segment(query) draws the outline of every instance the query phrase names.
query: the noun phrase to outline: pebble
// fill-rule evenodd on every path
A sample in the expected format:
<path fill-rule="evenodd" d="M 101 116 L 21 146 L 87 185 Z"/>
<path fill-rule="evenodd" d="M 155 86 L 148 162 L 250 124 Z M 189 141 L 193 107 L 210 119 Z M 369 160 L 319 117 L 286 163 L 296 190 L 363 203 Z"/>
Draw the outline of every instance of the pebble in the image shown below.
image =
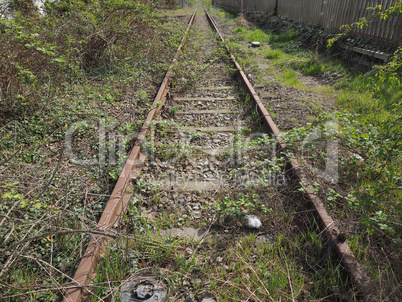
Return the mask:
<path fill-rule="evenodd" d="M 270 234 L 266 233 L 261 235 L 256 238 L 256 242 L 261 242 L 265 243 L 270 242 L 276 242 L 276 241 L 275 237 Z"/>
<path fill-rule="evenodd" d="M 254 229 L 258 229 L 260 228 L 262 224 L 260 219 L 256 216 L 252 215 L 247 215 L 245 216 L 246 222 L 246 226 L 249 228 Z"/>

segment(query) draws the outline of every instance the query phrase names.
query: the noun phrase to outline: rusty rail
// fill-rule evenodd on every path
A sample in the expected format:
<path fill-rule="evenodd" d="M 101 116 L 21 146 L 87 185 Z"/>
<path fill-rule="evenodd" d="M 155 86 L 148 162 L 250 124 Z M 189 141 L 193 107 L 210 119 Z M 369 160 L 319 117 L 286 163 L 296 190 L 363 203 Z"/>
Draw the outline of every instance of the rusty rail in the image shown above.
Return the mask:
<path fill-rule="evenodd" d="M 141 169 L 140 162 L 141 148 L 149 131 L 150 124 L 154 117 L 160 110 L 164 104 L 169 88 L 168 86 L 174 67 L 178 60 L 180 53 L 192 24 L 193 24 L 197 9 L 197 6 L 188 23 L 188 25 L 180 44 L 165 76 L 153 103 L 152 109 L 148 114 L 146 119 L 122 171 L 97 226 L 99 230 L 103 231 L 112 228 L 119 219 L 125 215 L 128 204 L 133 195 L 129 185 L 131 178 L 139 176 Z M 64 298 L 64 302 L 77 302 L 81 301 L 83 290 L 86 288 L 103 246 L 104 236 L 97 235 L 92 237 L 88 245 L 74 276 L 73 281 L 75 287 L 68 289 Z"/>
<path fill-rule="evenodd" d="M 363 268 L 354 255 L 346 241 L 342 238 L 341 233 L 333 220 L 326 210 L 323 202 L 314 192 L 312 182 L 294 157 L 288 158 L 290 168 L 285 172 L 291 177 L 295 177 L 298 182 L 304 182 L 306 190 L 305 194 L 307 199 L 316 212 L 322 231 L 327 237 L 333 246 L 345 269 L 350 276 L 353 284 L 356 286 L 359 292 L 366 301 L 372 289 L 370 280 L 366 274 Z M 237 70 L 237 75 L 246 91 L 251 97 L 255 104 L 260 117 L 265 127 L 265 130 L 277 139 L 281 150 L 286 150 L 286 143 L 280 137 L 280 132 L 243 71 L 241 67 L 231 53 L 229 48 L 225 46 L 230 57 Z M 224 38 L 219 31 L 215 22 L 205 9 L 205 11 L 208 21 L 217 33 L 221 41 L 224 42 Z"/>

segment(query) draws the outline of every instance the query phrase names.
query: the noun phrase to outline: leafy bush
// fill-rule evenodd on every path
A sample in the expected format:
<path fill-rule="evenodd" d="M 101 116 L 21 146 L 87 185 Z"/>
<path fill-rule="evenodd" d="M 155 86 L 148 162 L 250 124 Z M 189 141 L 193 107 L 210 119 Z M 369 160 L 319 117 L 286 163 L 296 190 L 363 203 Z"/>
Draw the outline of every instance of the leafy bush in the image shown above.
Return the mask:
<path fill-rule="evenodd" d="M 147 24 L 153 18 L 147 6 L 138 2 L 114 0 L 106 1 L 87 1 L 72 0 L 72 1 L 46 2 L 45 8 L 46 14 L 42 16 L 32 9 L 29 15 L 18 10 L 13 11 L 13 19 L 0 19 L 0 68 L 2 72 L 0 79 L 0 100 L 2 104 L 0 115 L 12 116 L 16 112 L 27 112 L 38 106 L 42 106 L 41 99 L 43 94 L 48 95 L 54 93 L 61 87 L 61 83 L 73 81 L 80 72 L 100 67 L 109 70 L 113 70 L 116 60 L 122 59 L 123 50 L 131 47 L 133 52 L 139 46 L 136 41 L 140 37 L 148 34 L 151 29 Z"/>
<path fill-rule="evenodd" d="M 151 106 L 150 98 L 167 69 L 166 58 L 172 58 L 186 26 L 179 20 L 157 19 L 145 4 L 121 0 L 93 1 L 51 1 L 45 5 L 46 15 L 39 15 L 36 11 L 26 14 L 16 11 L 10 20 L 0 19 L 0 153 L 3 158 L 0 182 L 0 221 L 1 245 L 0 296 L 4 299 L 13 300 L 54 301 L 62 299 L 65 289 L 55 284 L 64 284 L 77 267 L 89 236 L 80 232 L 84 225 L 90 230 L 95 228 L 110 193 L 114 177 L 118 177 L 120 170 L 119 164 L 125 162 L 126 153 Z M 85 160 L 96 164 L 80 164 L 75 160 Z M 105 134 L 102 147 L 99 139 L 102 130 Z M 83 192 L 95 194 L 87 197 Z M 163 40 L 157 38 L 163 35 L 167 37 Z M 66 135 L 72 135 L 69 143 Z"/>
<path fill-rule="evenodd" d="M 402 191 L 396 187 L 402 172 L 402 134 L 400 130 L 402 125 L 402 115 L 395 112 L 384 119 L 376 126 L 372 124 L 357 114 L 339 113 L 326 114 L 318 119 L 315 124 L 304 128 L 295 129 L 285 136 L 288 146 L 296 151 L 301 147 L 299 143 L 314 131 L 320 131 L 326 139 L 338 139 L 342 149 L 340 164 L 340 183 L 345 185 L 346 194 L 332 193 L 330 199 L 342 198 L 347 206 L 348 211 L 353 208 L 353 212 L 348 214 L 360 219 L 362 228 L 369 234 L 381 237 L 381 231 L 385 232 L 392 239 L 395 244 L 399 244 L 401 231 L 399 221 L 401 213 L 400 201 L 402 196 Z M 329 134 L 323 125 L 326 121 L 338 121 L 338 130 Z"/>

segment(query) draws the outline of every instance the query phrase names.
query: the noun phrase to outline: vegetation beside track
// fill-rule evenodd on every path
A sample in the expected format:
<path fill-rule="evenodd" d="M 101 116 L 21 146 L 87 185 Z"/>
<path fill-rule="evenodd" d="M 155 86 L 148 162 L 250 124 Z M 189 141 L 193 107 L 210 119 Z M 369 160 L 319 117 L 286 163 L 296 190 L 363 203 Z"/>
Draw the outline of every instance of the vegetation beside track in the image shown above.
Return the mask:
<path fill-rule="evenodd" d="M 15 11 L 14 20 L 0 20 L 0 65 L 5 72 L 0 79 L 0 154 L 0 219 L 1 240 L 0 298 L 8 300 L 53 300 L 61 298 L 73 275 L 90 233 L 103 209 L 124 158 L 151 103 L 152 98 L 184 30 L 183 11 L 174 11 L 157 15 L 152 7 L 134 1 L 73 1 L 48 4 L 44 17 L 28 7 Z M 255 62 L 269 60 L 269 72 L 276 76 L 270 79 L 257 76 L 254 82 L 276 85 L 327 96 L 337 94 L 338 109 L 348 109 L 354 113 L 327 114 L 312 98 L 310 125 L 289 132 L 286 139 L 292 151 L 304 146 L 304 159 L 315 167 L 324 168 L 328 155 L 321 142 L 301 145 L 309 134 L 318 130 L 323 138 L 339 140 L 342 154 L 338 185 L 330 185 L 319 177 L 315 178 L 317 194 L 327 200 L 327 206 L 344 230 L 347 241 L 379 287 L 379 299 L 385 300 L 400 296 L 400 191 L 395 190 L 401 164 L 400 139 L 400 86 L 353 73 L 338 62 L 329 62 L 314 51 L 305 51 L 295 39 L 295 31 L 277 35 L 238 26 L 236 32 L 245 41 L 259 39 L 270 43 L 272 49 L 248 50 L 240 39 L 230 44 L 250 74 L 257 75 Z M 257 190 L 247 195 L 244 191 L 218 196 L 203 208 L 204 214 L 212 208 L 223 216 L 237 215 L 245 209 L 254 214 L 264 214 L 276 226 L 283 226 L 278 237 L 260 242 L 254 233 L 225 232 L 225 227 L 214 229 L 217 235 L 198 244 L 176 237 L 162 240 L 156 233 L 171 227 L 194 226 L 192 221 L 167 212 L 156 220 L 150 211 L 160 203 L 159 189 L 146 181 L 137 181 L 136 190 L 146 198 L 131 203 L 125 224 L 110 234 L 109 248 L 97 266 L 91 299 L 118 300 L 121 284 L 130 277 L 151 273 L 168 280 L 173 295 L 179 300 L 195 300 L 212 295 L 222 301 L 244 300 L 315 299 L 326 297 L 341 300 L 356 299 L 336 264 L 331 260 L 330 248 L 303 215 L 282 215 L 301 210 L 277 192 L 277 208 L 264 207 L 255 201 L 267 199 L 267 192 Z M 211 60 L 195 64 L 189 60 L 179 63 L 174 84 L 177 90 L 186 91 L 202 77 L 204 69 L 222 54 L 218 51 L 211 55 Z M 315 76 L 319 79 L 337 79 L 336 85 L 310 85 L 302 74 Z M 189 58 L 194 58 L 200 50 L 200 40 L 187 47 Z M 293 195 L 294 199 L 302 199 L 297 184 L 282 191 Z M 340 127 L 335 131 L 322 125 L 335 119 Z M 229 17 L 229 23 L 235 23 L 237 18 L 218 11 L 219 17 Z M 72 138 L 72 149 L 65 145 L 68 132 Z M 209 219 L 199 218 L 200 225 L 209 227 Z M 366 89 L 371 83 L 377 83 L 375 89 Z M 194 31 L 193 42 L 199 32 Z"/>
<path fill-rule="evenodd" d="M 0 139 L 0 299 L 15 301 L 21 300 L 50 301 L 60 299 L 71 281 L 92 229 L 96 224 L 112 189 L 126 155 L 145 116 L 149 110 L 154 96 L 182 36 L 186 20 L 157 15 L 154 7 L 135 1 L 79 1 L 46 2 L 43 15 L 26 1 L 10 7 L 10 19 L 0 18 Z"/>
<path fill-rule="evenodd" d="M 325 169 L 328 159 L 335 158 L 328 153 L 328 141 L 338 143 L 339 161 L 338 171 L 332 172 L 339 177 L 334 185 L 326 181 L 315 173 L 311 173 L 316 182 L 316 191 L 326 202 L 326 206 L 345 233 L 346 238 L 358 259 L 366 268 L 370 276 L 378 286 L 377 299 L 384 300 L 396 300 L 401 296 L 400 287 L 402 277 L 400 273 L 401 239 L 401 193 L 402 135 L 400 130 L 402 127 L 401 76 L 397 74 L 379 76 L 345 62 L 333 59 L 319 53 L 317 48 L 308 50 L 303 47 L 294 30 L 284 30 L 279 34 L 243 25 L 244 21 L 232 16 L 221 20 L 227 27 L 228 44 L 236 53 L 252 80 L 258 86 L 257 93 L 270 92 L 264 102 L 276 121 L 286 119 L 294 126 L 300 125 L 300 119 L 295 122 L 290 115 L 282 114 L 285 104 L 300 101 L 299 95 L 305 96 L 301 99 L 300 104 L 307 102 L 310 113 L 299 128 L 288 129 L 284 135 L 290 149 L 300 161 L 305 163 L 306 169 Z M 255 39 L 263 42 L 262 48 L 248 48 L 247 43 Z M 287 94 L 279 94 L 268 87 L 279 86 L 279 90 L 292 91 Z M 229 14 L 217 13 L 222 17 Z"/>

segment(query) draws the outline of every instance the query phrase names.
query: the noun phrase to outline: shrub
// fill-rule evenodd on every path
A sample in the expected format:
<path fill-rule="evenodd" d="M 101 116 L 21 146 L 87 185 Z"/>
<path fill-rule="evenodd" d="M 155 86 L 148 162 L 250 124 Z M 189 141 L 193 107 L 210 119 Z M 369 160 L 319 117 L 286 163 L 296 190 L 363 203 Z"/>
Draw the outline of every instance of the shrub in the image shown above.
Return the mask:
<path fill-rule="evenodd" d="M 2 73 L 0 80 L 0 96 L 1 108 L 0 115 L 12 117 L 16 113 L 30 112 L 35 107 L 43 105 L 42 98 L 45 93 L 48 97 L 61 87 L 61 83 L 70 82 L 82 71 L 87 71 L 95 67 L 99 67 L 109 70 L 113 70 L 115 60 L 121 59 L 122 49 L 132 48 L 132 53 L 139 45 L 138 40 L 149 35 L 152 28 L 147 25 L 152 16 L 147 6 L 138 2 L 114 0 L 106 1 L 86 1 L 73 0 L 57 2 L 47 2 L 45 8 L 46 13 L 43 17 L 34 10 L 29 14 L 24 14 L 17 10 L 12 11 L 13 19 L 7 20 L 0 17 L 0 69 Z"/>

